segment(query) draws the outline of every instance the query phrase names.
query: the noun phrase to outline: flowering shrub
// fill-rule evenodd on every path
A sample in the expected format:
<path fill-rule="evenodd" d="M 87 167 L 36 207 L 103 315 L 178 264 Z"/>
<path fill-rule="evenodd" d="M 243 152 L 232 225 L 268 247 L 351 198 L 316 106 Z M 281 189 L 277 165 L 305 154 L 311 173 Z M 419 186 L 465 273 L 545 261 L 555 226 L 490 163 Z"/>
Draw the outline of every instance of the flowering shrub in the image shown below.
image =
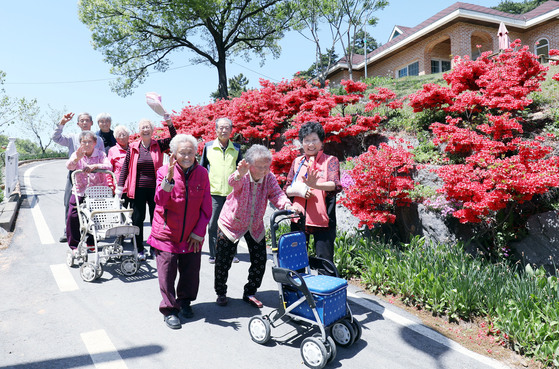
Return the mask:
<path fill-rule="evenodd" d="M 552 150 L 538 141 L 523 137 L 523 121 L 515 114 L 530 104 L 529 94 L 539 89 L 540 82 L 544 79 L 546 70 L 528 50 L 528 46 L 520 47 L 518 39 L 508 50 L 492 58 L 489 51 L 476 60 L 455 58 L 455 68 L 443 76 L 450 87 L 425 85 L 422 90 L 410 97 L 410 104 L 416 112 L 425 109 L 439 109 L 448 113 L 445 123 L 436 122 L 430 125 L 436 145 L 444 145 L 448 163 L 436 171 L 445 183 L 439 191 L 447 199 L 461 206 L 452 214 L 463 223 L 478 223 L 485 221 L 494 224 L 497 212 L 502 211 L 511 203 L 518 204 L 531 200 L 534 195 L 546 193 L 550 188 L 559 186 L 559 162 L 557 157 L 546 157 Z M 451 162 L 457 158 L 463 158 L 457 162 Z"/>
<path fill-rule="evenodd" d="M 349 159 L 354 166 L 351 170 L 345 171 L 344 180 L 346 184 L 345 195 L 340 202 L 353 213 L 352 214 L 360 219 L 360 225 L 366 224 L 371 229 L 378 223 L 394 223 L 396 218 L 393 211 L 396 206 L 405 206 L 410 204 L 411 200 L 408 193 L 414 186 L 414 182 L 410 175 L 413 168 L 413 155 L 401 146 L 394 148 L 382 142 L 378 149 L 374 146 L 369 146 L 368 151 L 353 159 Z"/>
<path fill-rule="evenodd" d="M 549 55 L 552 56 L 559 56 L 559 50 L 555 49 L 550 49 L 549 51 Z M 559 73 L 557 73 L 551 78 L 557 81 L 559 81 Z M 549 62 L 552 65 L 558 65 L 559 63 L 557 60 L 553 60 Z"/>

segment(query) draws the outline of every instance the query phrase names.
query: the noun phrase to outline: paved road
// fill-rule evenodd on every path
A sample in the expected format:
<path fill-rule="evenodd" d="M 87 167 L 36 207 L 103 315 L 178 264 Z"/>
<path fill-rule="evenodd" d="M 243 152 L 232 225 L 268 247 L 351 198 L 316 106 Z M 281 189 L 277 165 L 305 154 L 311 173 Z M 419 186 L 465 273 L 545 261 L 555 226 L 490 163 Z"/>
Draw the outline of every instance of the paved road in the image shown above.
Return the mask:
<path fill-rule="evenodd" d="M 299 327 L 287 324 L 272 330 L 272 341 L 263 347 L 252 342 L 247 330 L 248 320 L 261 312 L 241 300 L 243 286 L 247 276 L 248 258 L 246 249 L 240 248 L 240 263 L 233 264 L 229 284 L 230 304 L 226 307 L 217 307 L 213 290 L 213 266 L 207 262 L 207 252 L 203 256 L 200 293 L 194 305 L 195 317 L 175 331 L 166 327 L 158 310 L 160 298 L 154 260 L 148 260 L 134 277 L 126 277 L 117 272 L 114 264 L 107 265 L 101 279 L 89 284 L 81 280 L 78 268 L 68 268 L 65 264 L 66 245 L 57 242 L 63 228 L 62 203 L 65 174 L 64 161 L 51 161 L 27 165 L 20 168 L 20 180 L 26 199 L 20 212 L 11 247 L 0 252 L 0 368 L 282 368 L 305 368 L 298 350 L 303 337 Z M 363 338 L 348 349 L 338 348 L 338 356 L 326 368 L 481 368 L 505 368 L 500 363 L 471 352 L 418 323 L 416 318 L 351 286 L 349 293 L 350 306 L 363 327 Z M 263 285 L 257 296 L 264 302 L 263 314 L 277 307 L 278 296 L 275 282 L 271 279 L 270 262 Z"/>

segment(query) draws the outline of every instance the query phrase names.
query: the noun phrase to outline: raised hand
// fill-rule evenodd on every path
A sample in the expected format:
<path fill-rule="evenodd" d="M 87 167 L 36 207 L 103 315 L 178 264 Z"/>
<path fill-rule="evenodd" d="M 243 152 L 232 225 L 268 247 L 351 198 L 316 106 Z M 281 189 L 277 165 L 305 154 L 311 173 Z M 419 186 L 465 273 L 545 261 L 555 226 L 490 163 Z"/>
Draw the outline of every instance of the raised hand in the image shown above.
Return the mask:
<path fill-rule="evenodd" d="M 86 150 L 84 146 L 82 145 L 80 145 L 76 151 L 75 150 L 77 160 L 79 161 L 80 160 L 85 156 Z"/>
<path fill-rule="evenodd" d="M 238 171 L 240 176 L 243 177 L 248 173 L 250 165 L 245 159 L 244 159 L 240 161 L 237 167 L 237 171 Z"/>
<path fill-rule="evenodd" d="M 174 169 L 176 162 L 177 162 L 175 153 L 172 153 L 170 157 L 168 171 L 167 176 L 166 178 L 169 183 L 171 182 L 174 176 Z"/>
<path fill-rule="evenodd" d="M 64 115 L 60 122 L 61 125 L 65 125 L 67 123 L 73 118 L 74 114 L 75 113 L 69 112 Z"/>
<path fill-rule="evenodd" d="M 315 188 L 319 178 L 321 177 L 320 172 L 320 170 L 318 169 L 309 168 L 306 176 L 302 178 L 302 181 L 308 186 L 312 188 Z M 307 198 L 309 197 L 308 195 Z"/>

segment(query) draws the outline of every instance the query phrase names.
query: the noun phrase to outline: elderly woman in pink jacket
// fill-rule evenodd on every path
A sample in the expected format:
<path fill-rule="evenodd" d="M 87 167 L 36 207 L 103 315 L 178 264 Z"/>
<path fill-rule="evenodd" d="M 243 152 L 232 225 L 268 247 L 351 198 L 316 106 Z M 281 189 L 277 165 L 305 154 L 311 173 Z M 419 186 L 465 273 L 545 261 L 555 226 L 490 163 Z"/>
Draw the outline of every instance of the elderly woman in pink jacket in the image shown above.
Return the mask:
<path fill-rule="evenodd" d="M 261 308 L 262 304 L 255 296 L 256 291 L 261 285 L 267 260 L 263 217 L 269 200 L 276 208 L 294 210 L 290 201 L 279 186 L 275 177 L 270 171 L 272 156 L 269 150 L 261 145 L 254 145 L 245 153 L 245 159 L 238 163 L 237 170 L 228 178 L 228 183 L 232 186 L 233 190 L 228 196 L 220 214 L 218 222 L 217 245 L 214 288 L 218 297 L 216 303 L 221 306 L 225 306 L 228 301 L 226 297 L 228 273 L 235 255 L 238 242 L 241 237 L 245 238 L 249 249 L 250 261 L 248 280 L 244 287 L 243 300 L 256 307 Z"/>
<path fill-rule="evenodd" d="M 111 165 L 103 150 L 98 149 L 96 146 L 98 138 L 94 132 L 86 130 L 78 134 L 80 145 L 72 154 L 66 164 L 67 169 L 71 171 L 78 170 L 82 170 L 82 172 L 76 174 L 75 179 L 76 194 L 79 196 L 78 200 L 73 193 L 69 201 L 69 207 L 67 219 L 67 241 L 70 249 L 75 250 L 78 245 L 81 238 L 80 225 L 76 205 L 83 200 L 86 189 L 91 186 L 108 186 L 107 174 L 103 173 L 91 173 L 95 170 L 112 170 Z M 93 236 L 88 235 L 87 246 L 94 246 Z"/>
<path fill-rule="evenodd" d="M 159 309 L 167 326 L 172 329 L 181 329 L 181 318 L 186 319 L 193 317 L 191 302 L 196 299 L 199 287 L 199 275 L 201 259 L 201 249 L 208 224 L 211 217 L 212 207 L 208 171 L 196 162 L 197 142 L 192 135 L 178 134 L 169 143 L 171 153 L 170 164 L 161 167 L 157 172 L 157 186 L 155 194 L 155 209 L 151 232 L 148 241 L 155 251 L 159 283 L 162 299 Z M 179 277 L 178 283 L 175 291 L 175 281 L 178 271 Z"/>

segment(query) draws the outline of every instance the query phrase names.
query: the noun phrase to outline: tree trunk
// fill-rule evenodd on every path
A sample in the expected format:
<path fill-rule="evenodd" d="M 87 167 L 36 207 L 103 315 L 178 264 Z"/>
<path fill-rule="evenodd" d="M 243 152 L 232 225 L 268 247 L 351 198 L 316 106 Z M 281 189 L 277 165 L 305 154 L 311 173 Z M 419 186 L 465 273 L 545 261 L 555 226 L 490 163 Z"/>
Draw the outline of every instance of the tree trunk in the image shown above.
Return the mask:
<path fill-rule="evenodd" d="M 218 84 L 219 98 L 225 99 L 229 99 L 229 96 L 227 82 L 226 62 L 225 51 L 219 53 L 219 58 L 216 66 L 218 70 Z"/>

